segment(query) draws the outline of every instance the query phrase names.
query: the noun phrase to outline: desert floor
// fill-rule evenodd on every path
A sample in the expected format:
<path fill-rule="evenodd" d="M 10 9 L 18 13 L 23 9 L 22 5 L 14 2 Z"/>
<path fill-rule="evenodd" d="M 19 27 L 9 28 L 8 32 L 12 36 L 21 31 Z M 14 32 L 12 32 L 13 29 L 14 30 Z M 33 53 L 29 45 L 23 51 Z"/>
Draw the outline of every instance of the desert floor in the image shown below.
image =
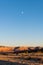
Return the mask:
<path fill-rule="evenodd" d="M 34 53 L 23 53 L 15 54 L 13 53 L 3 54 L 4 53 L 0 54 L 0 65 L 43 65 L 43 53 L 41 52 L 38 52 Z"/>

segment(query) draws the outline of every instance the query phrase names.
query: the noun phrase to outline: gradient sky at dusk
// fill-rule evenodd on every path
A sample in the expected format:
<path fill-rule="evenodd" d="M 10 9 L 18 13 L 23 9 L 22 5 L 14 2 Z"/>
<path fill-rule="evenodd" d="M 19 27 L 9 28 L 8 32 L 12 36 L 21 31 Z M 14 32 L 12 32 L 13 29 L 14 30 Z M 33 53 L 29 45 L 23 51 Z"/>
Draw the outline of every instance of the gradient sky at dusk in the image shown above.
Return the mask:
<path fill-rule="evenodd" d="M 34 45 L 32 46 L 38 45 L 43 46 L 43 0 L 0 0 L 0 45 L 10 45 L 14 46 L 19 45 L 28 45 L 26 46 L 31 45 L 29 46 Z"/>

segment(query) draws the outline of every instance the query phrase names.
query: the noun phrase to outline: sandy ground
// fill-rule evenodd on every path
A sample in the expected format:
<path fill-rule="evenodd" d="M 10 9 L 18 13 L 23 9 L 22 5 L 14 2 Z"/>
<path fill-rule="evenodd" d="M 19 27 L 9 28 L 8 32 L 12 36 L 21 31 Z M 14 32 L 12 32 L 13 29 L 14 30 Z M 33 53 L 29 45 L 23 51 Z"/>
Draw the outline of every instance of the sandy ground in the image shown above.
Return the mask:
<path fill-rule="evenodd" d="M 15 54 L 3 55 L 0 54 L 0 65 L 43 65 L 43 54 L 42 56 L 43 53 L 35 53 L 34 56 L 31 52 L 31 54 L 19 54 L 17 55 Z M 40 58 L 42 59 L 42 61 L 39 59 L 38 61 L 37 58 Z M 30 59 L 28 58 L 33 57 Z M 33 58 L 34 58 L 34 59 L 33 60 Z"/>

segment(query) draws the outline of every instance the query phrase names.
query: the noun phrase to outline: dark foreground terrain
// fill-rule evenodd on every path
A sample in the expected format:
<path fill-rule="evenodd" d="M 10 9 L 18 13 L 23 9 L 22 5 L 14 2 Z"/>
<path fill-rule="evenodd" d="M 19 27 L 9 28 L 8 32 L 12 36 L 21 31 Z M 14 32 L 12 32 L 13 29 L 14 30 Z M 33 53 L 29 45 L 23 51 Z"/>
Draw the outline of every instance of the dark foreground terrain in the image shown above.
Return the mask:
<path fill-rule="evenodd" d="M 25 64 L 14 62 L 4 61 L 0 60 L 0 65 L 27 65 Z"/>

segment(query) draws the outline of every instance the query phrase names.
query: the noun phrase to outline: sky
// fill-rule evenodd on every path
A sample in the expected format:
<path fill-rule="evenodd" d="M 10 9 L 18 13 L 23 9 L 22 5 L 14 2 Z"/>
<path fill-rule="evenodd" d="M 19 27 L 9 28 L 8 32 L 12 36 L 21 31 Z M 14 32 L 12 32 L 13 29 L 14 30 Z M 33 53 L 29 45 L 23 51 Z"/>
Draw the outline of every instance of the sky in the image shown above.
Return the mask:
<path fill-rule="evenodd" d="M 0 0 L 0 45 L 4 45 L 15 46 L 43 46 L 43 0 Z"/>

